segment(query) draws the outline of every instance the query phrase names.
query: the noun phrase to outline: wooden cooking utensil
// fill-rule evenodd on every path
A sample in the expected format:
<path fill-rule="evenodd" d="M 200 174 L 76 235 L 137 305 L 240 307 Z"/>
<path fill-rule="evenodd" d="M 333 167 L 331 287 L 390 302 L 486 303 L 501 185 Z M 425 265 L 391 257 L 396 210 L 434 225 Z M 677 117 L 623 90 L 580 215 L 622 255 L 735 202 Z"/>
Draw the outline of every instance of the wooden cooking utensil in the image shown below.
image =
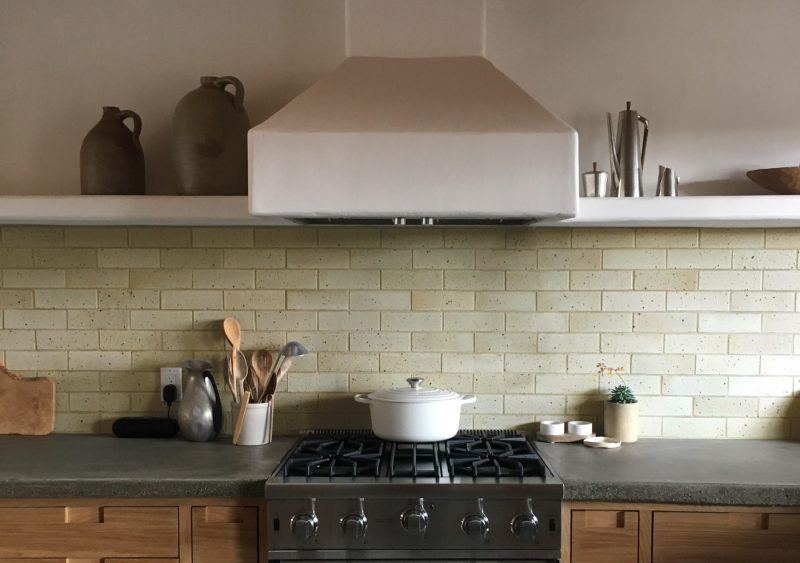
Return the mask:
<path fill-rule="evenodd" d="M 256 402 L 261 402 L 262 395 L 265 391 L 273 360 L 271 353 L 263 348 L 252 352 L 251 359 L 251 368 L 257 379 L 256 396 Z"/>
<path fill-rule="evenodd" d="M 232 318 L 225 318 L 223 322 L 223 326 L 226 337 L 233 348 L 238 349 L 241 347 L 241 328 L 238 322 Z"/>
<path fill-rule="evenodd" d="M 234 425 L 233 434 L 233 444 L 237 444 L 241 433 L 243 422 L 245 415 L 250 396 L 250 391 L 244 391 L 241 402 L 240 401 L 238 415 Z"/>

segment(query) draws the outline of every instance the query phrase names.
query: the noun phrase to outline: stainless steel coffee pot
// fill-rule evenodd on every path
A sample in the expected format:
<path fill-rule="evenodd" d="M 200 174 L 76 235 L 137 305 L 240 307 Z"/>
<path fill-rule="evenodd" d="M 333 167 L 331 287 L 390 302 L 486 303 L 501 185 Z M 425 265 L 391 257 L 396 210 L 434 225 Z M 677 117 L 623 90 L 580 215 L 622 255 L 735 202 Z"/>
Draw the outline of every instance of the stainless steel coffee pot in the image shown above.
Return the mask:
<path fill-rule="evenodd" d="M 188 379 L 178 413 L 178 421 L 181 437 L 191 441 L 211 441 L 216 438 L 222 426 L 222 405 L 216 384 L 211 371 L 211 364 L 204 360 L 191 359 L 182 361 L 182 367 L 188 374 Z"/>
<path fill-rule="evenodd" d="M 649 130 L 649 121 L 632 108 L 629 100 L 625 110 L 619 112 L 616 140 L 614 136 L 611 113 L 607 113 L 609 145 L 612 175 L 611 191 L 609 195 L 621 197 L 642 197 L 643 193 L 642 184 L 642 173 Z M 639 123 L 644 123 L 644 131 L 640 141 Z"/>

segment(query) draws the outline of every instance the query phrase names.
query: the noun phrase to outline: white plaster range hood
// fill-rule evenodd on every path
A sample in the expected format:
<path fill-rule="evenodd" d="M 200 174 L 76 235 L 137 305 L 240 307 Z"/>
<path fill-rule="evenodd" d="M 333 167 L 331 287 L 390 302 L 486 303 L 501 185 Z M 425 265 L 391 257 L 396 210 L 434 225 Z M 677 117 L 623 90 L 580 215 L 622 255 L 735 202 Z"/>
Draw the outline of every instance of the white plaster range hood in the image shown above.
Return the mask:
<path fill-rule="evenodd" d="M 380 224 L 384 223 L 433 224 L 531 223 L 536 220 L 575 217 L 578 203 L 578 132 L 549 112 L 488 61 L 478 56 L 427 58 L 351 57 L 249 133 L 249 204 L 252 215 L 279 217 L 309 223 Z"/>

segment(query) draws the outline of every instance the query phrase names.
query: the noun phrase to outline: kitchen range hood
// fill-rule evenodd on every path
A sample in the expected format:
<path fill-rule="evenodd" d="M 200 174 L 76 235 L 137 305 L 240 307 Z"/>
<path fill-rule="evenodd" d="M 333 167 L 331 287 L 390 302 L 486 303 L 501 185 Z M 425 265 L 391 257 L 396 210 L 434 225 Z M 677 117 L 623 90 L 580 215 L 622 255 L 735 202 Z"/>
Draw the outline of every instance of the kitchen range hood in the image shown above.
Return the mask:
<path fill-rule="evenodd" d="M 351 57 L 261 124 L 248 131 L 249 201 L 251 214 L 284 218 L 304 223 L 365 224 L 524 224 L 539 220 L 575 217 L 578 203 L 578 132 L 549 112 L 488 61 L 480 57 L 407 58 Z"/>

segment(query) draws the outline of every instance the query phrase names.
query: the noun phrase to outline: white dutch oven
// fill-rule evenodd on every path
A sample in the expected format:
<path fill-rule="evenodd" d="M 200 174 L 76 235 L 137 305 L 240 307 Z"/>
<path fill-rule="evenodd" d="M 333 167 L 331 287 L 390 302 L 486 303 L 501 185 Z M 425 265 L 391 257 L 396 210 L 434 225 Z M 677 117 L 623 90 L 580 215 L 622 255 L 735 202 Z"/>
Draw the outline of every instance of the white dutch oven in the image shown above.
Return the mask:
<path fill-rule="evenodd" d="M 392 387 L 373 392 L 368 395 L 360 394 L 355 395 L 355 401 L 370 404 L 370 410 L 372 430 L 376 436 L 388 440 L 400 442 L 434 442 L 451 438 L 458 433 L 461 408 L 462 404 L 474 403 L 478 398 L 474 395 L 463 395 L 447 390 L 422 387 L 423 378 L 407 378 L 410 387 Z"/>

